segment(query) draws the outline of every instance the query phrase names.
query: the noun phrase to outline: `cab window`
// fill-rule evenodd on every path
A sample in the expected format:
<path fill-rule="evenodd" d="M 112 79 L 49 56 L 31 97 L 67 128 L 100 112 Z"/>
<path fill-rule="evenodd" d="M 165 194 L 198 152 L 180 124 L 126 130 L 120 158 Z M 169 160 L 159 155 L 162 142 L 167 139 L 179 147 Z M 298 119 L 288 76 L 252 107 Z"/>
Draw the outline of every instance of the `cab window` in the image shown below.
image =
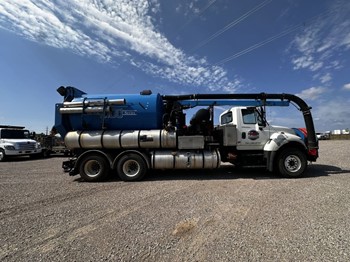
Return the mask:
<path fill-rule="evenodd" d="M 243 123 L 246 124 L 256 124 L 257 122 L 257 118 L 256 111 L 253 109 L 242 109 L 242 113 Z"/>

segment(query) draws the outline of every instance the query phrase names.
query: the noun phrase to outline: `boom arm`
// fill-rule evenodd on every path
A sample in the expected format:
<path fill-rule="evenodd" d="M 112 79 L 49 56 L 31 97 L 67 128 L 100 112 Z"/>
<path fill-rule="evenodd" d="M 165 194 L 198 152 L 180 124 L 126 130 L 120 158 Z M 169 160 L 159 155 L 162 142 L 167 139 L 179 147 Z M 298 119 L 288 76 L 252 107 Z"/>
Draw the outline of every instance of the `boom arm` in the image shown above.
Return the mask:
<path fill-rule="evenodd" d="M 318 149 L 318 142 L 316 138 L 315 130 L 312 116 L 311 111 L 311 107 L 308 106 L 304 100 L 294 95 L 290 94 L 276 94 L 257 93 L 253 94 L 203 94 L 181 95 L 162 95 L 163 100 L 168 101 L 177 101 L 181 104 L 206 105 L 204 100 L 208 100 L 207 104 L 211 103 L 211 105 L 223 105 L 226 101 L 225 105 L 247 105 L 248 102 L 250 106 L 262 105 L 277 106 L 285 106 L 292 102 L 299 106 L 300 110 L 303 114 L 305 124 L 307 132 L 308 144 L 309 150 Z M 255 101 L 234 101 L 237 100 L 246 100 L 248 99 L 252 99 Z M 266 101 L 268 100 L 281 100 L 279 101 Z M 215 99 L 215 103 L 213 103 Z M 247 102 L 246 104 L 243 102 Z M 226 100 L 229 99 L 230 101 Z"/>
<path fill-rule="evenodd" d="M 236 100 L 180 100 L 182 101 L 177 101 L 183 106 L 191 107 L 200 106 L 245 106 L 249 107 L 270 106 L 289 106 L 289 101 L 268 101 L 248 100 L 242 100 L 244 101 Z"/>

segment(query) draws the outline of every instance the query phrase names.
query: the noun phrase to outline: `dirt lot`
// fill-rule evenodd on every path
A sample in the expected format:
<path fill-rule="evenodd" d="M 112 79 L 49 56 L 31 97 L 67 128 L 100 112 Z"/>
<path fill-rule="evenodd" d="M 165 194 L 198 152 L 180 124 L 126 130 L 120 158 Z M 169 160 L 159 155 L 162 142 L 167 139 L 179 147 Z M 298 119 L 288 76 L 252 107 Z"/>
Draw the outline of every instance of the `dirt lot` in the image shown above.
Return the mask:
<path fill-rule="evenodd" d="M 14 160 L 0 164 L 0 261 L 210 261 L 350 261 L 350 141 L 320 141 L 320 157 L 317 163 L 310 166 L 306 177 L 301 179 L 285 179 L 273 176 L 263 170 L 248 170 L 238 171 L 227 167 L 217 171 L 190 171 L 151 172 L 145 181 L 133 183 L 120 182 L 117 178 L 101 183 L 84 183 L 77 177 L 70 177 L 61 171 L 61 163 L 65 158 L 53 158 L 41 160 Z"/>

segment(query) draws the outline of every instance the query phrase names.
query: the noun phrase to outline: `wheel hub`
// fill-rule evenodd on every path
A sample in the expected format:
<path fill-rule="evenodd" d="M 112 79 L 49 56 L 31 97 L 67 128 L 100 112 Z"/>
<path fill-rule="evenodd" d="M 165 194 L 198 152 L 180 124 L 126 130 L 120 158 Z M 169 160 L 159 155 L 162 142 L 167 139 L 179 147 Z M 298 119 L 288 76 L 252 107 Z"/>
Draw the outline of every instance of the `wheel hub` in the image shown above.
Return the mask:
<path fill-rule="evenodd" d="M 301 167 L 301 163 L 300 159 L 296 156 L 294 155 L 290 155 L 292 156 L 288 156 L 285 160 L 285 166 L 287 170 L 291 172 L 295 172 L 299 171 Z"/>
<path fill-rule="evenodd" d="M 127 176 L 132 177 L 136 176 L 139 172 L 140 171 L 140 167 L 138 163 L 136 161 L 132 160 L 129 160 L 125 162 L 123 166 L 123 171 Z"/>
<path fill-rule="evenodd" d="M 85 165 L 84 172 L 85 170 L 86 175 L 90 176 L 88 177 L 93 177 L 98 176 L 101 170 L 101 167 L 98 161 L 94 160 L 89 160 Z"/>

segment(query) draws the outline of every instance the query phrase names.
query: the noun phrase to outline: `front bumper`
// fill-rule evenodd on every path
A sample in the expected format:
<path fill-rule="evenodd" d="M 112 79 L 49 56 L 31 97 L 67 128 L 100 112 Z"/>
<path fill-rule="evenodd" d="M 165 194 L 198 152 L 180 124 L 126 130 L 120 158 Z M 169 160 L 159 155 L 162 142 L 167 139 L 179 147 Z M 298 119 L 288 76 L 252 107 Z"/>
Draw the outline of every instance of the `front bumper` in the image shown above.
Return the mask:
<path fill-rule="evenodd" d="M 8 156 L 15 156 L 34 155 L 41 154 L 42 152 L 42 150 L 40 149 L 37 149 L 33 150 L 5 150 L 5 155 Z"/>

